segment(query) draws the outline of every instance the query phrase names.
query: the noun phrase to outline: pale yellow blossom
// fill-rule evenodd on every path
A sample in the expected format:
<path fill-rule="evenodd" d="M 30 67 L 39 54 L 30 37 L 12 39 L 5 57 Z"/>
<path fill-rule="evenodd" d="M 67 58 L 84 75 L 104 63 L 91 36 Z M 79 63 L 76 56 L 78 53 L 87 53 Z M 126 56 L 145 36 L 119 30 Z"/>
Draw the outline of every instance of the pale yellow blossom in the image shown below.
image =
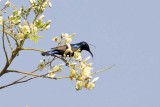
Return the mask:
<path fill-rule="evenodd" d="M 90 57 L 88 57 L 83 61 L 86 62 L 92 57 L 88 56 Z"/>
<path fill-rule="evenodd" d="M 47 77 L 54 78 L 56 74 L 52 71 L 48 71 L 50 72 L 48 73 Z"/>
<path fill-rule="evenodd" d="M 60 40 L 58 36 L 55 37 L 54 38 L 53 36 L 52 41 L 57 42 L 61 41 Z"/>
<path fill-rule="evenodd" d="M 76 51 L 75 53 L 74 51 L 74 56 L 76 59 L 76 61 L 82 61 L 82 57 L 80 51 Z"/>
<path fill-rule="evenodd" d="M 99 77 L 95 77 L 92 81 L 94 84 L 99 78 Z"/>
<path fill-rule="evenodd" d="M 76 84 L 76 88 L 75 86 L 76 90 L 81 90 L 83 88 L 84 84 L 82 81 L 77 81 Z"/>
<path fill-rule="evenodd" d="M 10 1 L 6 1 L 5 6 L 8 7 L 11 5 Z"/>
<path fill-rule="evenodd" d="M 50 8 L 52 7 L 52 3 L 50 1 L 48 4 Z"/>
<path fill-rule="evenodd" d="M 70 79 L 72 80 L 76 78 L 77 76 L 77 71 L 74 69 L 70 69 Z"/>
<path fill-rule="evenodd" d="M 3 18 L 4 17 L 0 16 L 0 25 L 3 25 Z"/>
<path fill-rule="evenodd" d="M 39 18 L 39 20 L 41 20 L 46 16 L 43 15 L 42 14 Z"/>
<path fill-rule="evenodd" d="M 25 35 L 22 33 L 18 33 L 17 35 L 17 39 L 21 41 L 22 40 L 24 39 Z"/>
<path fill-rule="evenodd" d="M 46 30 L 47 30 L 51 27 L 50 26 L 51 25 L 46 26 Z"/>
<path fill-rule="evenodd" d="M 22 25 L 24 26 L 19 25 L 19 27 L 21 31 L 21 32 L 25 34 L 30 33 L 30 27 L 27 25 Z"/>
<path fill-rule="evenodd" d="M 63 65 L 65 64 L 61 64 L 54 66 L 52 70 L 54 73 L 57 72 L 63 71 L 62 70 L 62 65 Z"/>
<path fill-rule="evenodd" d="M 94 69 L 90 67 L 86 67 L 82 69 L 81 74 L 83 78 L 84 76 L 84 80 L 86 78 L 91 78 L 91 70 Z"/>
<path fill-rule="evenodd" d="M 72 39 L 75 34 L 72 34 L 70 35 L 66 33 L 62 33 L 61 36 L 64 40 L 66 44 L 70 44 L 72 41 Z"/>
<path fill-rule="evenodd" d="M 36 1 L 34 0 L 30 0 L 31 5 L 32 4 L 36 3 Z"/>
<path fill-rule="evenodd" d="M 42 71 L 45 67 L 45 63 L 44 60 L 40 60 L 40 62 L 38 66 L 38 70 Z"/>
<path fill-rule="evenodd" d="M 30 25 L 31 30 L 33 34 L 37 34 L 38 29 L 32 22 Z"/>
<path fill-rule="evenodd" d="M 94 88 L 95 86 L 96 85 L 92 82 L 88 82 L 90 83 L 86 84 L 86 88 L 90 90 Z"/>
<path fill-rule="evenodd" d="M 74 62 L 70 64 L 69 67 L 75 69 L 76 69 L 77 65 L 77 64 L 78 63 Z"/>
<path fill-rule="evenodd" d="M 73 52 L 71 48 L 71 45 L 69 44 L 65 44 L 67 45 L 67 49 L 64 54 L 65 57 L 67 53 L 68 54 L 69 53 L 70 54 L 74 53 Z"/>

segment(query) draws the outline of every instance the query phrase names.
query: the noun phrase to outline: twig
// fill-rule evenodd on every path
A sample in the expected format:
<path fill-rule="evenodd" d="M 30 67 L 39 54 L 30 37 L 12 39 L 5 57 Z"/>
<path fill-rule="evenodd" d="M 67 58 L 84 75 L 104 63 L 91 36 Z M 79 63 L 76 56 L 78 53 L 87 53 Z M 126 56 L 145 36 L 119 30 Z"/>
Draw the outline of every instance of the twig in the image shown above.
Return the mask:
<path fill-rule="evenodd" d="M 40 7 L 38 11 L 38 12 L 35 17 L 33 21 L 33 24 L 35 22 L 37 18 L 41 13 L 39 12 L 41 11 L 40 8 L 41 9 L 43 4 L 45 0 L 43 0 L 40 6 L 38 7 Z"/>
<path fill-rule="evenodd" d="M 62 57 L 52 54 L 54 55 L 51 55 L 60 59 L 67 64 L 66 65 L 67 67 L 69 64 L 67 60 Z"/>
<path fill-rule="evenodd" d="M 9 46 L 11 50 L 12 52 L 13 50 L 13 49 L 10 41 L 8 35 L 7 37 L 7 33 L 6 36 Z"/>
<path fill-rule="evenodd" d="M 10 63 L 9 62 L 7 52 L 5 46 L 4 35 L 5 35 L 4 31 L 5 33 L 4 28 L 4 20 L 3 23 L 3 33 L 2 37 L 3 49 L 5 54 L 6 60 L 6 64 Z"/>
<path fill-rule="evenodd" d="M 12 35 L 5 31 L 5 34 L 9 35 L 16 43 L 17 47 L 19 45 L 17 41 Z M 0 29 L 0 30 L 2 33 L 3 31 Z"/>
<path fill-rule="evenodd" d="M 32 48 L 22 48 L 19 50 L 30 50 L 42 52 L 44 52 L 46 51 L 38 49 Z"/>
<path fill-rule="evenodd" d="M 26 76 L 24 76 L 18 79 L 13 82 L 6 85 L 0 86 L 0 89 L 2 89 L 16 84 L 26 82 L 35 78 L 36 78 L 38 77 L 33 77 L 27 80 L 21 81 L 22 80 L 28 76 L 27 74 Z M 53 59 L 45 64 L 45 67 L 48 63 L 49 64 L 57 58 L 55 56 Z M 39 70 L 37 69 L 36 69 L 33 71 L 29 73 L 33 73 Z"/>
<path fill-rule="evenodd" d="M 36 77 L 38 77 L 47 78 L 43 75 L 33 74 L 34 73 L 20 71 L 16 70 L 7 70 L 7 72 L 13 72 L 17 73 L 24 74 Z"/>
<path fill-rule="evenodd" d="M 49 74 L 47 73 L 42 75 L 34 74 L 29 72 L 25 72 L 14 70 L 8 70 L 8 72 L 13 72 L 22 74 L 26 74 L 30 76 L 36 77 L 47 78 L 52 79 L 56 79 L 57 80 L 58 79 L 69 78 L 69 76 L 63 76 L 51 78 L 46 76 L 47 75 Z"/>
<path fill-rule="evenodd" d="M 22 81 L 20 81 L 18 80 L 9 84 L 2 86 L 0 86 L 0 89 L 2 89 L 10 86 L 13 85 L 21 83 L 27 82 L 31 80 L 39 77 L 40 76 L 36 76 Z M 62 77 L 57 77 L 51 78 L 47 77 L 45 78 L 57 80 L 59 79 L 62 79 L 69 78 L 69 76 L 60 76 Z M 42 76 L 44 76 L 43 74 Z M 46 75 L 46 74 L 45 73 L 45 75 Z"/>
<path fill-rule="evenodd" d="M 92 75 L 99 74 L 97 73 L 103 72 L 112 68 L 116 65 L 115 64 L 109 67 L 96 72 L 93 72 Z"/>

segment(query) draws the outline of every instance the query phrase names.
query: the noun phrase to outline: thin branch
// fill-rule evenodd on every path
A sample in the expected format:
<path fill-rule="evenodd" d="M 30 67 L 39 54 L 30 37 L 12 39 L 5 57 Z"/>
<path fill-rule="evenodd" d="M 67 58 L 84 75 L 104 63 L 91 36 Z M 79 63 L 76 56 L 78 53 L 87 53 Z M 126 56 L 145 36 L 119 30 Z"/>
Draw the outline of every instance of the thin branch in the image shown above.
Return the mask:
<path fill-rule="evenodd" d="M 46 51 L 38 49 L 32 48 L 22 48 L 19 50 L 30 50 L 42 52 L 44 52 Z"/>
<path fill-rule="evenodd" d="M 2 37 L 3 49 L 5 54 L 6 60 L 6 64 L 9 63 L 7 52 L 5 46 L 4 35 L 5 35 L 4 31 L 5 33 L 4 26 L 4 20 L 3 22 L 3 33 Z"/>
<path fill-rule="evenodd" d="M 20 81 L 26 78 L 27 77 L 29 76 L 27 75 L 25 76 L 24 76 L 18 79 L 13 82 L 6 85 L 0 86 L 0 90 L 1 89 L 14 85 L 20 83 L 24 83 L 22 82 L 24 81 Z M 55 60 L 56 58 L 55 56 L 53 59 L 45 64 L 45 66 L 49 64 Z M 36 78 L 38 77 L 33 77 L 28 80 L 23 80 L 25 81 L 24 82 L 27 81 L 26 82 L 35 78 Z M 39 70 L 37 69 L 35 69 L 35 70 L 30 73 L 33 73 L 37 71 Z"/>
<path fill-rule="evenodd" d="M 36 77 L 38 77 L 47 78 L 43 75 L 33 74 L 34 73 L 20 71 L 16 70 L 7 70 L 7 72 L 13 72 L 17 73 L 24 74 Z"/>
<path fill-rule="evenodd" d="M 69 62 L 65 59 L 64 58 L 53 54 L 52 56 L 56 57 L 62 60 L 62 61 L 66 63 L 66 66 L 69 66 Z"/>
<path fill-rule="evenodd" d="M 9 46 L 11 50 L 12 52 L 13 50 L 13 49 L 10 41 L 8 35 L 7 37 L 7 33 L 6 36 Z"/>
<path fill-rule="evenodd" d="M 19 45 L 17 41 L 12 35 L 5 31 L 5 34 L 9 35 L 16 43 L 17 47 Z M 0 30 L 2 33 L 3 31 L 0 29 Z"/>
<path fill-rule="evenodd" d="M 30 76 L 37 77 L 45 78 L 52 79 L 56 79 L 57 80 L 58 79 L 69 78 L 69 76 L 65 76 L 55 77 L 53 78 L 47 77 L 48 73 L 42 75 L 30 73 L 31 72 L 25 72 L 14 70 L 8 70 L 8 72 L 13 72 L 22 74 L 26 74 Z"/>
<path fill-rule="evenodd" d="M 6 85 L 2 86 L 0 86 L 0 89 L 2 89 L 13 85 L 26 82 L 35 78 L 36 78 L 38 77 L 33 77 L 26 80 L 22 81 L 20 81 L 18 80 Z"/>
<path fill-rule="evenodd" d="M 112 68 L 116 65 L 115 64 L 109 67 L 96 72 L 93 72 L 92 75 L 99 74 L 97 73 L 103 72 Z"/>
<path fill-rule="evenodd" d="M 18 80 L 9 84 L 2 86 L 0 86 L 0 90 L 1 89 L 17 84 L 27 82 L 34 79 L 39 77 L 40 76 L 36 76 L 22 81 L 20 81 Z M 69 78 L 69 76 L 60 76 L 62 77 L 57 77 L 51 78 L 47 77 L 45 78 L 57 80 L 59 79 L 62 79 Z M 46 73 L 45 75 L 47 75 Z M 43 74 L 42 76 L 44 76 Z"/>
<path fill-rule="evenodd" d="M 43 0 L 41 5 L 38 7 L 40 7 L 37 14 L 36 15 L 33 21 L 33 24 L 35 22 L 38 17 L 41 13 L 40 13 L 42 6 L 45 1 L 46 0 Z"/>

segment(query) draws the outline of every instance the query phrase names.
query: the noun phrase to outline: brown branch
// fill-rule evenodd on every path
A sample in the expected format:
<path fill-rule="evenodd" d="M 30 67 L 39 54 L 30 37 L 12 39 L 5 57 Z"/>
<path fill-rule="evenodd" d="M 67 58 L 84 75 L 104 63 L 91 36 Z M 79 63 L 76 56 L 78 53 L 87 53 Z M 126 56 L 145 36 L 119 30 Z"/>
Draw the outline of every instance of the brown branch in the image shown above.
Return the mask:
<path fill-rule="evenodd" d="M 112 68 L 116 65 L 115 64 L 109 67 L 96 72 L 93 72 L 92 75 L 99 74 L 97 73 L 103 72 Z"/>
<path fill-rule="evenodd" d="M 14 85 L 19 83 L 23 83 L 23 81 L 20 81 L 26 78 L 27 77 L 29 76 L 27 75 L 25 76 L 24 76 L 6 85 L 0 86 L 0 90 L 1 89 Z M 58 58 L 54 57 L 53 59 L 45 64 L 45 66 L 51 63 L 56 59 Z M 36 69 L 33 71 L 29 73 L 33 73 L 39 70 L 37 69 Z M 33 79 L 38 77 L 32 77 Z M 31 77 L 30 80 L 32 80 Z M 26 81 L 25 79 L 24 81 Z M 29 81 L 28 79 L 27 81 Z"/>
<path fill-rule="evenodd" d="M 34 78 L 41 77 L 41 76 L 37 76 L 35 75 L 35 77 L 30 78 L 26 80 L 23 80 L 24 79 L 29 76 L 28 75 L 22 77 L 17 80 L 11 83 L 6 85 L 8 85 L 0 86 L 0 89 L 2 89 L 12 85 L 11 86 L 16 84 L 23 83 L 23 82 L 26 82 L 35 78 Z M 68 63 L 67 60 L 65 60 L 63 57 L 60 57 L 61 56 L 53 55 L 55 57 L 50 61 L 45 64 L 45 66 L 52 63 L 53 60 L 57 59 L 58 58 L 65 62 L 68 67 Z M 62 79 L 62 78 L 70 78 L 68 76 L 56 77 L 52 79 Z M 39 70 L 37 69 L 31 72 L 30 73 L 33 73 Z M 45 75 L 47 75 L 46 73 Z M 51 80 L 52 78 L 50 78 Z M 43 75 L 43 76 L 45 76 Z M 7 68 L 8 68 L 8 67 Z M 29 73 L 28 74 L 29 74 Z M 23 81 L 22 80 L 23 80 Z"/>
<path fill-rule="evenodd" d="M 13 49 L 10 41 L 8 35 L 7 37 L 7 33 L 6 36 L 9 46 L 11 50 L 12 52 L 13 50 Z"/>
<path fill-rule="evenodd" d="M 22 48 L 19 50 L 30 50 L 42 52 L 44 52 L 46 51 L 38 49 L 32 48 Z"/>
<path fill-rule="evenodd" d="M 5 54 L 6 60 L 6 64 L 10 63 L 9 62 L 7 52 L 5 46 L 4 35 L 5 35 L 4 31 L 5 33 L 4 26 L 4 20 L 3 23 L 3 33 L 2 37 L 3 49 Z"/>

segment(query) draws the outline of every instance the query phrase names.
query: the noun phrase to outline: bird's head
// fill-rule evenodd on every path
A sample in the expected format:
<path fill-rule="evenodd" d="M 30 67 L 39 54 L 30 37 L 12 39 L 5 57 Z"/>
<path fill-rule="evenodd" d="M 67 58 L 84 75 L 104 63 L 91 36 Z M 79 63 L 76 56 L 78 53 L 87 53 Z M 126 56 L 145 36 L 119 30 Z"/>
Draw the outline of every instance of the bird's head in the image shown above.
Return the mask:
<path fill-rule="evenodd" d="M 89 52 L 92 56 L 93 58 L 93 55 L 91 51 L 90 50 L 89 46 L 86 42 L 82 41 L 84 42 L 80 42 L 81 48 L 81 50 L 85 50 Z"/>

